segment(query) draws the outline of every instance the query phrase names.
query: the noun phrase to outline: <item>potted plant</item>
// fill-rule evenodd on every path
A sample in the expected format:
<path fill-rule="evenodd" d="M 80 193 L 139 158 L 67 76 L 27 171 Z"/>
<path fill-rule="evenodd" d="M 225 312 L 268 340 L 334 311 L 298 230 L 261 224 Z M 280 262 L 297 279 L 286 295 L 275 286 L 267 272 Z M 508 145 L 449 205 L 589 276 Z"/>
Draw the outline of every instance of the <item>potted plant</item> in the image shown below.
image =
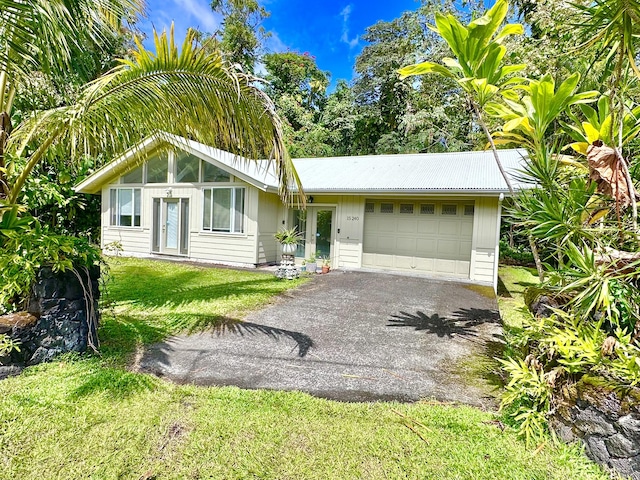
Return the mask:
<path fill-rule="evenodd" d="M 302 240 L 302 236 L 300 232 L 297 231 L 297 227 L 289 229 L 283 229 L 274 234 L 274 238 L 282 245 L 282 250 L 283 254 L 294 254 L 297 248 L 298 243 Z"/>
<path fill-rule="evenodd" d="M 306 260 L 306 271 L 310 273 L 315 273 L 317 269 L 316 257 L 312 254 L 310 258 Z"/>
<path fill-rule="evenodd" d="M 329 258 L 325 258 L 322 263 L 322 273 L 324 274 L 329 273 L 330 269 L 331 263 Z"/>

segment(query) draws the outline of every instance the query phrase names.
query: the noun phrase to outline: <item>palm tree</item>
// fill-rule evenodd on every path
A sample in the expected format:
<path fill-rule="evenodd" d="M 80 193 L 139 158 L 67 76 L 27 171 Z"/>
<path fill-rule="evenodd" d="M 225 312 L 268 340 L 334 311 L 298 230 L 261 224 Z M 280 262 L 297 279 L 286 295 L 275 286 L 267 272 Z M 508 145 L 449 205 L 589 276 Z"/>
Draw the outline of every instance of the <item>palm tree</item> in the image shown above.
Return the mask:
<path fill-rule="evenodd" d="M 74 54 L 90 45 L 97 48 L 114 38 L 124 19 L 135 18 L 143 9 L 143 0 L 0 0 L 0 202 L 8 206 L 19 202 L 22 189 L 33 168 L 56 147 L 66 148 L 71 159 L 83 154 L 117 155 L 156 131 L 165 131 L 200 141 L 248 158 L 266 158 L 274 161 L 279 179 L 281 198 L 290 200 L 293 185 L 300 184 L 284 145 L 280 121 L 270 99 L 253 84 L 253 79 L 226 66 L 219 53 L 202 48 L 197 44 L 195 32 L 189 31 L 180 49 L 175 45 L 173 31 L 154 34 L 155 53 L 146 50 L 138 40 L 130 59 L 121 59 L 116 67 L 83 87 L 75 104 L 34 113 L 12 128 L 11 121 L 12 107 L 18 85 L 34 71 L 62 73 L 68 68 Z"/>

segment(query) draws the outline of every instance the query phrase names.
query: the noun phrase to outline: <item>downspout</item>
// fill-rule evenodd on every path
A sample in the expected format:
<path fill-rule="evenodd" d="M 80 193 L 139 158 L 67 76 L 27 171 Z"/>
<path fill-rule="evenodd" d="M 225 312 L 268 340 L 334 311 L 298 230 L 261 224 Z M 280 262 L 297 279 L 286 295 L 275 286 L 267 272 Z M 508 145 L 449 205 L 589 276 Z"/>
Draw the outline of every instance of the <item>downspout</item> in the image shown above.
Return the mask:
<path fill-rule="evenodd" d="M 494 249 L 493 288 L 497 296 L 498 277 L 499 259 L 500 226 L 501 228 L 501 215 L 502 205 L 504 198 L 504 193 L 500 193 L 498 200 L 498 213 L 496 225 L 496 243 Z"/>

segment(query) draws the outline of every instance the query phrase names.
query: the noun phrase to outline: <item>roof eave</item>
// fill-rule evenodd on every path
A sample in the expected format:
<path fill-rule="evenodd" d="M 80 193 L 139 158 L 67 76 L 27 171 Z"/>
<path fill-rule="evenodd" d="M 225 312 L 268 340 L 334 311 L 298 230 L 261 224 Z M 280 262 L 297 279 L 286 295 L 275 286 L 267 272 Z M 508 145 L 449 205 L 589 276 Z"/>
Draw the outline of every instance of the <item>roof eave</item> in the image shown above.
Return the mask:
<path fill-rule="evenodd" d="M 366 194 L 375 195 L 405 195 L 409 196 L 414 195 L 463 195 L 486 196 L 499 196 L 501 193 L 506 195 L 510 192 L 506 189 L 321 189 L 305 188 L 305 194 L 355 194 L 362 195 Z"/>
<path fill-rule="evenodd" d="M 78 193 L 96 194 L 100 192 L 102 186 L 110 179 L 122 174 L 136 157 L 146 151 L 156 146 L 162 139 L 160 135 L 152 135 L 128 150 L 116 159 L 108 163 L 73 188 Z"/>

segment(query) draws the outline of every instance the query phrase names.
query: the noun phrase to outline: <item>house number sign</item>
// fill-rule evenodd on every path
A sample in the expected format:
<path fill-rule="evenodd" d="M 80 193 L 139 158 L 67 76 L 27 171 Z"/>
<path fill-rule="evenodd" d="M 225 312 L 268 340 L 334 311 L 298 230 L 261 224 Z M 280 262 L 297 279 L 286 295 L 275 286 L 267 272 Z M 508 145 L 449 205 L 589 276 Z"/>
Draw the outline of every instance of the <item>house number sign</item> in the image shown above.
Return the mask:
<path fill-rule="evenodd" d="M 347 216 L 346 219 L 348 221 L 359 221 L 359 216 Z"/>

